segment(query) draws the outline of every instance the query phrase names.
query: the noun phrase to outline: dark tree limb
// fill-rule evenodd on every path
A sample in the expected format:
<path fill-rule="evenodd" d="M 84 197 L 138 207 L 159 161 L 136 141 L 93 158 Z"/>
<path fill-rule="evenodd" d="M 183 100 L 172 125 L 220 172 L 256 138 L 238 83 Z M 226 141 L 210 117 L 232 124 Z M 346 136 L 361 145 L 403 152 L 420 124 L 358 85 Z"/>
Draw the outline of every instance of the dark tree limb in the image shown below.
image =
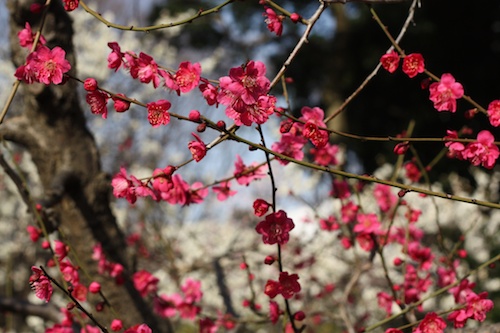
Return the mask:
<path fill-rule="evenodd" d="M 42 84 L 21 85 L 22 101 L 22 110 L 15 110 L 13 104 L 10 111 L 20 114 L 19 118 L 11 117 L 9 112 L 4 123 L 0 125 L 0 137 L 17 143 L 26 149 L 37 168 L 41 184 L 44 190 L 44 197 L 36 200 L 54 210 L 59 220 L 58 226 L 65 241 L 79 258 L 78 264 L 85 268 L 93 278 L 100 281 L 106 298 L 126 325 L 146 323 L 156 332 L 171 332 L 170 323 L 154 315 L 150 305 L 139 294 L 130 278 L 134 257 L 128 252 L 124 234 L 118 226 L 110 208 L 111 189 L 109 178 L 101 169 L 99 152 L 94 139 L 87 127 L 76 89 L 76 81 L 69 80 L 66 84 L 46 86 Z M 64 10 L 60 1 L 52 1 L 46 17 L 43 34 L 47 40 L 47 47 L 59 46 L 66 51 L 66 57 L 72 66 L 71 75 L 76 76 L 75 69 L 76 63 L 72 40 L 74 33 L 71 20 Z M 28 7 L 35 1 L 23 0 L 8 0 L 10 12 L 10 42 L 13 63 L 17 67 L 25 63 L 26 51 L 18 45 L 17 32 L 24 28 L 27 21 L 36 29 L 40 23 L 40 16 L 31 12 Z M 124 285 L 118 287 L 113 280 L 99 276 L 96 263 L 92 258 L 92 247 L 96 242 L 100 242 L 109 260 L 124 265 L 127 276 Z M 109 325 L 114 316 L 110 310 L 95 313 L 97 319 L 104 325 Z"/>

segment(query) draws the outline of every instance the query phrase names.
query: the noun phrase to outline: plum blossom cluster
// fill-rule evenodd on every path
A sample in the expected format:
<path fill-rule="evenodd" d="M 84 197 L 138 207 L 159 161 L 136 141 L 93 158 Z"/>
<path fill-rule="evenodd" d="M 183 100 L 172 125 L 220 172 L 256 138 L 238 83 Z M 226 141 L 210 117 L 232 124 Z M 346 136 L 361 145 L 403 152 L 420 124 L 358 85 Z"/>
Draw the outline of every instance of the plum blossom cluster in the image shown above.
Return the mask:
<path fill-rule="evenodd" d="M 158 88 L 163 82 L 163 86 L 178 93 L 187 93 L 196 88 L 200 81 L 201 67 L 199 63 L 182 62 L 179 66 L 179 69 L 174 73 L 169 72 L 159 67 L 153 57 L 141 51 L 138 56 L 135 52 L 131 51 L 122 52 L 118 42 L 111 42 L 107 44 L 112 50 L 108 57 L 108 68 L 116 70 L 123 66 L 129 72 L 133 79 L 137 79 L 144 84 L 152 83 L 154 88 Z"/>
<path fill-rule="evenodd" d="M 456 100 L 462 98 L 464 94 L 464 90 L 462 85 L 458 81 L 457 83 L 455 79 L 450 73 L 446 73 L 441 76 L 440 81 L 430 84 L 429 89 L 430 95 L 430 99 L 434 104 L 434 108 L 438 111 L 445 111 L 456 112 Z"/>
<path fill-rule="evenodd" d="M 62 277 L 68 285 L 67 291 L 70 292 L 75 302 L 87 302 L 88 293 L 96 294 L 100 293 L 101 287 L 99 283 L 95 281 L 90 282 L 88 286 L 81 283 L 78 266 L 73 265 L 71 261 L 68 257 L 69 250 L 69 246 L 59 240 L 55 240 L 51 246 L 47 240 L 42 242 L 42 248 L 46 249 L 51 248 L 55 257 L 47 262 L 47 267 L 52 268 L 58 266 Z M 45 271 L 40 268 L 33 266 L 29 282 L 34 291 L 36 296 L 46 302 L 49 302 L 54 291 L 51 280 Z M 52 333 L 62 333 L 73 332 L 73 327 L 77 320 L 76 315 L 70 311 L 75 308 L 75 303 L 70 301 L 66 308 L 62 308 L 62 318 L 59 323 L 55 323 L 52 327 L 48 327 L 45 332 Z M 113 272 L 120 275 L 123 270 L 122 266 L 118 264 L 113 265 L 106 261 L 102 253 L 102 249 L 99 245 L 94 248 L 94 257 L 99 256 L 99 261 L 100 273 L 104 273 L 104 267 L 108 270 L 114 266 Z M 125 331 L 129 333 L 141 332 L 145 333 L 152 332 L 146 324 L 139 324 Z M 124 328 L 120 319 L 114 319 L 110 325 L 111 331 L 120 331 Z M 38 241 L 40 233 L 38 228 L 27 228 L 34 242 Z M 100 332 L 99 328 L 93 325 L 85 324 L 82 331 L 89 332 Z M 99 303 L 95 306 L 97 311 L 103 311 L 103 303 Z M 122 280 L 115 275 L 117 278 L 117 283 L 121 283 Z"/>
<path fill-rule="evenodd" d="M 290 120 L 283 121 L 280 127 L 280 131 L 282 135 L 279 142 L 274 143 L 271 148 L 275 151 L 283 155 L 299 160 L 304 159 L 304 146 L 309 140 L 314 147 L 310 151 L 317 163 L 325 166 L 338 164 L 338 159 L 339 147 L 329 143 L 329 135 L 327 131 L 320 128 L 326 128 L 324 121 L 324 111 L 318 107 L 311 108 L 306 106 L 301 109 L 302 116 L 299 118 L 300 122 L 294 122 Z M 279 159 L 279 162 L 284 165 L 288 164 L 288 160 Z"/>
<path fill-rule="evenodd" d="M 165 201 L 171 204 L 177 204 L 185 206 L 202 202 L 208 194 L 208 188 L 200 182 L 195 182 L 190 185 L 178 174 L 174 174 L 176 168 L 173 166 L 168 166 L 163 169 L 158 168 L 154 170 L 152 176 L 145 180 L 141 180 L 132 175 L 128 175 L 126 170 L 122 167 L 118 173 L 113 177 L 111 184 L 113 188 L 113 195 L 117 198 L 125 198 L 131 205 L 136 202 L 138 197 L 150 197 L 156 201 Z M 240 156 L 236 155 L 235 168 L 233 175 L 238 184 L 247 186 L 252 182 L 267 176 L 266 170 L 266 166 L 253 163 L 247 167 Z M 216 194 L 219 201 L 223 201 L 236 194 L 236 191 L 231 189 L 231 182 L 228 180 L 224 180 L 212 185 L 212 190 Z M 196 137 L 196 141 L 191 141 L 188 145 L 194 159 L 201 160 L 206 153 L 206 146 L 196 134 L 192 134 Z"/>
<path fill-rule="evenodd" d="M 413 78 L 419 74 L 424 72 L 425 68 L 424 59 L 422 55 L 418 53 L 413 53 L 403 57 L 403 61 L 402 70 L 408 77 Z M 400 57 L 398 53 L 394 50 L 385 54 L 380 58 L 380 62 L 383 68 L 387 70 L 388 72 L 393 73 L 396 71 L 399 66 L 400 61 Z"/>
<path fill-rule="evenodd" d="M 480 131 L 477 135 L 476 142 L 472 142 L 465 145 L 461 142 L 453 141 L 454 139 L 458 139 L 458 133 L 455 131 L 448 130 L 444 139 L 448 141 L 445 144 L 449 151 L 448 156 L 462 160 L 466 160 L 475 166 L 481 165 L 487 169 L 491 169 L 496 165 L 496 161 L 500 154 L 499 150 L 495 142 L 494 136 L 487 130 Z"/>
<path fill-rule="evenodd" d="M 172 175 L 175 170 L 171 165 L 163 169 L 155 169 L 151 178 L 143 182 L 132 175 L 128 176 L 126 170 L 122 167 L 119 172 L 114 176 L 111 183 L 114 196 L 118 198 L 125 198 L 129 203 L 134 204 L 138 197 L 150 197 L 156 201 L 166 201 L 172 204 L 188 205 L 194 203 L 201 203 L 208 193 L 208 189 L 204 188 L 202 183 L 196 182 L 190 185 L 178 174 Z"/>
<path fill-rule="evenodd" d="M 450 73 L 443 74 L 438 82 L 434 82 L 429 85 L 430 99 L 434 103 L 434 108 L 438 111 L 445 111 L 456 112 L 456 100 L 462 98 L 464 94 L 463 86 L 458 82 L 455 79 Z M 412 78 L 425 71 L 425 66 L 423 56 L 417 52 L 404 56 L 403 61 L 402 70 L 408 77 Z M 396 71 L 399 65 L 400 57 L 396 51 L 392 51 L 380 57 L 380 62 L 383 68 L 392 74 Z"/>
<path fill-rule="evenodd" d="M 34 51 L 30 53 L 27 57 L 25 64 L 17 68 L 15 74 L 16 78 L 28 84 L 37 83 L 42 83 L 46 85 L 53 84 L 60 84 L 64 82 L 64 74 L 68 72 L 71 68 L 69 61 L 65 58 L 66 52 L 61 48 L 57 46 L 52 49 L 48 48 L 47 46 L 41 45 Z"/>
<path fill-rule="evenodd" d="M 249 126 L 254 123 L 259 124 L 265 123 L 275 110 L 276 98 L 268 94 L 270 86 L 270 81 L 265 77 L 266 69 L 264 63 L 257 61 L 250 61 L 242 66 L 230 69 L 229 76 L 224 76 L 219 79 L 220 91 L 217 97 L 218 103 L 226 106 L 226 115 L 233 120 L 237 126 L 244 125 Z"/>

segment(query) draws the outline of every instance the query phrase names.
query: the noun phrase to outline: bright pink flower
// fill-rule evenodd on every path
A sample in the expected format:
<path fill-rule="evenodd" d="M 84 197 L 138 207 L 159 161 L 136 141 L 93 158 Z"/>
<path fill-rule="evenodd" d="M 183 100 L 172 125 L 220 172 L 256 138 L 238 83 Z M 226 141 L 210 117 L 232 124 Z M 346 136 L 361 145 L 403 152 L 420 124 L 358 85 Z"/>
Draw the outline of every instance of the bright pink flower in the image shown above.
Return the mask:
<path fill-rule="evenodd" d="M 398 200 L 396 196 L 391 191 L 391 187 L 387 185 L 381 184 L 376 184 L 373 193 L 379 207 L 382 212 L 387 212 L 396 204 Z"/>
<path fill-rule="evenodd" d="M 268 7 L 265 7 L 265 13 L 262 15 L 266 17 L 265 22 L 267 25 L 267 27 L 270 32 L 274 32 L 277 36 L 281 36 L 283 28 L 283 26 L 282 22 L 284 18 L 284 17 L 275 13 L 274 10 Z"/>
<path fill-rule="evenodd" d="M 64 9 L 67 11 L 72 11 L 76 9 L 79 5 L 79 0 L 63 0 L 64 5 Z"/>
<path fill-rule="evenodd" d="M 434 312 L 429 312 L 431 313 L 427 313 L 423 320 L 422 320 L 418 326 L 414 331 L 414 333 L 442 333 L 446 327 L 447 326 L 445 321 Z"/>
<path fill-rule="evenodd" d="M 126 333 L 152 333 L 152 331 L 150 327 L 145 324 L 138 324 L 131 327 L 125 331 L 123 332 Z"/>
<path fill-rule="evenodd" d="M 460 98 L 464 95 L 464 91 L 463 87 L 460 83 L 456 82 L 454 77 L 450 74 L 446 73 L 441 76 L 440 82 L 436 82 L 432 83 L 429 87 L 430 95 L 430 100 L 434 103 L 434 107 L 439 111 L 445 111 L 456 112 L 456 100 Z"/>
<path fill-rule="evenodd" d="M 98 89 L 98 84 L 96 79 L 92 78 L 86 78 L 84 82 L 84 88 L 85 90 L 91 92 L 89 91 L 94 91 Z"/>
<path fill-rule="evenodd" d="M 33 32 L 29 23 L 27 21 L 25 24 L 25 28 L 23 29 L 17 34 L 19 41 L 20 46 L 26 48 L 31 49 L 31 46 L 32 48 L 36 33 Z M 37 47 L 37 49 L 40 45 L 44 45 L 46 44 L 46 40 L 44 36 L 40 35 L 39 41 Z"/>
<path fill-rule="evenodd" d="M 107 119 L 107 115 L 108 111 L 107 106 L 107 101 L 109 100 L 109 96 L 108 94 L 104 92 L 99 90 L 94 90 L 96 91 L 91 91 L 87 93 L 86 97 L 86 101 L 90 106 L 92 114 L 101 115 L 103 119 Z"/>
<path fill-rule="evenodd" d="M 234 120 L 236 125 L 240 126 L 243 125 L 249 126 L 253 123 L 262 124 L 266 122 L 269 116 L 273 114 L 275 109 L 276 97 L 268 95 L 259 96 L 256 103 L 248 105 L 246 104 L 241 104 L 238 111 L 229 105 L 226 109 L 226 115 L 230 118 Z"/>
<path fill-rule="evenodd" d="M 158 87 L 160 83 L 160 78 L 158 70 L 158 65 L 150 55 L 141 52 L 137 58 L 130 65 L 130 74 L 134 79 L 139 78 L 140 82 L 145 83 L 153 82 L 154 89 Z"/>
<path fill-rule="evenodd" d="M 302 17 L 297 13 L 292 13 L 290 16 L 290 18 L 293 23 L 297 23 L 298 21 L 302 19 Z"/>
<path fill-rule="evenodd" d="M 156 102 L 151 102 L 147 104 L 148 120 L 153 127 L 157 127 L 161 125 L 167 125 L 170 121 L 170 115 L 168 112 L 172 104 L 167 100 L 161 99 Z"/>
<path fill-rule="evenodd" d="M 69 61 L 65 59 L 66 52 L 61 48 L 57 46 L 52 49 L 52 50 L 45 46 L 40 46 L 37 50 L 33 52 L 28 56 L 26 64 L 24 67 L 24 71 L 31 71 L 23 76 L 32 76 L 31 70 L 35 73 L 36 81 L 48 85 L 52 83 L 55 84 L 61 84 L 63 81 L 63 74 L 69 71 L 71 68 Z M 16 71 L 16 77 L 18 77 Z"/>
<path fill-rule="evenodd" d="M 115 175 L 112 180 L 111 184 L 113 188 L 113 195 L 117 198 L 124 198 L 132 204 L 136 201 L 137 197 L 135 191 L 135 185 L 133 182 L 133 180 L 128 178 L 126 171 L 122 166 L 120 172 Z"/>
<path fill-rule="evenodd" d="M 123 326 L 122 321 L 118 319 L 114 319 L 111 323 L 110 327 L 112 331 L 118 331 L 122 330 Z"/>
<path fill-rule="evenodd" d="M 201 301 L 203 294 L 201 290 L 201 281 L 190 278 L 187 278 L 183 285 L 182 284 L 181 289 L 184 294 L 184 301 L 188 303 L 193 303 Z"/>
<path fill-rule="evenodd" d="M 73 297 L 82 302 L 85 302 L 87 299 L 88 289 L 82 284 L 78 283 L 73 285 L 73 289 L 72 293 L 71 293 Z"/>
<path fill-rule="evenodd" d="M 396 328 L 389 328 L 385 330 L 385 333 L 405 333 L 401 330 Z"/>
<path fill-rule="evenodd" d="M 294 228 L 294 224 L 292 219 L 288 218 L 286 212 L 281 210 L 275 213 L 272 213 L 266 216 L 264 221 L 259 222 L 256 227 L 257 233 L 261 234 L 263 239 L 264 244 L 270 244 L 270 245 L 278 243 L 278 244 L 283 245 L 287 243 L 289 239 L 289 232 Z"/>
<path fill-rule="evenodd" d="M 401 142 L 395 145 L 394 149 L 393 150 L 395 154 L 400 155 L 404 155 L 408 150 L 410 146 L 408 141 L 404 142 Z"/>
<path fill-rule="evenodd" d="M 120 98 L 121 97 L 127 97 L 123 94 L 117 94 L 114 96 L 112 96 L 112 100 L 114 101 L 114 107 L 117 113 L 118 112 L 124 112 L 128 110 L 130 106 L 130 102 L 124 99 Z"/>
<path fill-rule="evenodd" d="M 116 42 L 110 42 L 106 45 L 112 49 L 112 52 L 108 55 L 107 59 L 108 63 L 108 68 L 112 69 L 114 68 L 116 72 L 121 66 L 123 62 L 124 53 L 122 52 L 121 51 L 119 44 Z"/>
<path fill-rule="evenodd" d="M 492 126 L 496 127 L 500 126 L 500 100 L 494 100 L 489 104 L 487 112 L 488 112 L 489 120 Z"/>
<path fill-rule="evenodd" d="M 317 107 L 311 108 L 306 106 L 301 109 L 302 117 L 299 119 L 305 122 L 305 124 L 302 132 L 304 136 L 311 141 L 312 144 L 318 148 L 322 148 L 328 143 L 329 136 L 328 132 L 324 130 L 320 130 L 318 127 L 326 128 L 326 124 L 324 122 L 324 112 L 321 108 Z"/>
<path fill-rule="evenodd" d="M 349 185 L 345 179 L 334 179 L 332 182 L 332 188 L 330 194 L 332 197 L 340 199 L 347 199 L 349 198 L 351 194 L 349 189 Z"/>
<path fill-rule="evenodd" d="M 73 265 L 68 259 L 67 259 L 60 262 L 59 266 L 64 280 L 71 283 L 75 285 L 79 283 L 79 275 L 78 268 Z"/>
<path fill-rule="evenodd" d="M 392 305 L 394 300 L 392 296 L 387 293 L 383 292 L 378 292 L 380 293 L 377 293 L 378 306 L 386 311 L 386 315 L 389 316 L 392 314 Z"/>
<path fill-rule="evenodd" d="M 69 246 L 58 240 L 55 240 L 54 243 L 54 252 L 58 259 L 60 261 L 66 257 L 69 251 Z"/>
<path fill-rule="evenodd" d="M 281 138 L 279 142 L 275 142 L 271 147 L 272 150 L 276 152 L 291 158 L 298 160 L 302 160 L 304 156 L 303 148 L 306 142 L 304 138 L 300 136 L 297 136 L 289 132 L 282 134 Z M 288 165 L 289 161 L 282 159 L 278 159 L 279 163 L 283 165 Z"/>
<path fill-rule="evenodd" d="M 169 73 L 164 71 L 160 71 L 160 74 L 164 77 L 165 81 L 165 86 L 172 90 L 177 91 L 178 94 L 183 93 L 187 93 L 194 89 L 200 82 L 201 68 L 200 64 L 198 63 L 191 64 L 191 63 L 187 61 L 181 63 L 177 72 L 173 75 Z"/>
<path fill-rule="evenodd" d="M 154 298 L 153 302 L 154 306 L 154 311 L 159 315 L 163 317 L 170 318 L 177 314 L 177 306 L 182 303 L 182 299 L 181 295 L 177 294 L 167 295 L 163 294 Z"/>
<path fill-rule="evenodd" d="M 270 81 L 265 77 L 266 67 L 262 62 L 255 61 L 249 61 L 245 66 L 236 67 L 231 69 L 229 75 L 219 79 L 221 90 L 217 97 L 217 101 L 222 104 L 227 106 L 226 110 L 226 114 L 235 121 L 236 125 L 250 125 L 254 122 L 258 124 L 263 124 L 274 111 L 274 106 L 276 102 L 276 97 L 267 95 L 269 89 Z"/>
<path fill-rule="evenodd" d="M 279 318 L 282 313 L 280 310 L 278 303 L 274 301 L 270 301 L 269 308 L 269 317 L 272 323 L 275 324 L 276 324 L 279 319 Z"/>
<path fill-rule="evenodd" d="M 201 308 L 198 306 L 192 303 L 186 302 L 181 302 L 177 307 L 180 317 L 185 319 L 194 320 L 195 320 L 196 316 L 201 312 Z"/>
<path fill-rule="evenodd" d="M 337 145 L 333 145 L 327 142 L 326 145 L 320 148 L 313 148 L 309 151 L 314 157 L 314 162 L 318 164 L 323 166 L 336 165 L 339 163 L 338 160 L 337 155 L 340 151 L 339 146 Z"/>
<path fill-rule="evenodd" d="M 155 277 L 149 272 L 145 270 L 141 270 L 133 274 L 132 278 L 135 287 L 143 297 L 149 294 L 156 293 L 159 279 Z"/>
<path fill-rule="evenodd" d="M 202 183 L 198 182 L 193 183 L 191 188 L 188 183 L 184 181 L 180 175 L 176 174 L 172 176 L 172 188 L 168 191 L 162 193 L 162 199 L 172 204 L 180 204 L 185 206 L 194 203 L 198 203 L 202 202 L 204 198 L 208 195 L 208 189 L 204 187 Z"/>
<path fill-rule="evenodd" d="M 320 229 L 328 231 L 334 231 L 339 229 L 340 227 L 335 217 L 335 216 L 332 215 L 328 217 L 328 219 L 319 219 Z"/>
<path fill-rule="evenodd" d="M 42 230 L 33 226 L 30 225 L 26 227 L 26 229 L 28 232 L 32 241 L 33 242 L 37 242 L 40 237 L 42 234 Z"/>
<path fill-rule="evenodd" d="M 207 80 L 205 79 L 201 79 L 202 83 L 198 86 L 203 95 L 208 105 L 213 105 L 217 103 L 218 93 L 218 89 Z"/>
<path fill-rule="evenodd" d="M 359 209 L 359 206 L 350 201 L 348 202 L 342 206 L 341 211 L 341 219 L 343 223 L 350 223 L 355 221 L 357 217 L 357 213 Z"/>
<path fill-rule="evenodd" d="M 266 173 L 267 167 L 263 166 L 257 168 L 257 163 L 253 162 L 250 166 L 246 166 L 240 156 L 236 154 L 235 168 L 234 175 L 236 179 L 239 184 L 247 186 L 253 181 L 262 178 L 266 177 Z"/>
<path fill-rule="evenodd" d="M 404 167 L 406 172 L 406 176 L 410 181 L 414 182 L 418 182 L 421 176 L 421 173 L 418 167 L 415 163 L 411 162 L 409 162 L 404 165 Z"/>
<path fill-rule="evenodd" d="M 375 244 L 374 239 L 372 234 L 366 233 L 360 233 L 355 236 L 356 241 L 359 245 L 364 251 L 369 252 L 373 251 Z"/>
<path fill-rule="evenodd" d="M 456 267 L 444 268 L 446 267 L 439 266 L 437 269 L 438 283 L 437 283 L 440 288 L 447 286 L 455 282 L 456 280 Z M 455 262 L 458 264 L 458 261 Z"/>
<path fill-rule="evenodd" d="M 217 193 L 217 198 L 219 201 L 223 201 L 227 200 L 230 196 L 234 196 L 237 192 L 230 189 L 230 181 L 225 181 L 220 183 L 220 185 L 213 186 L 212 189 L 214 193 Z"/>
<path fill-rule="evenodd" d="M 45 276 L 41 270 L 34 266 L 30 269 L 32 269 L 33 273 L 30 277 L 30 284 L 32 288 L 35 292 L 35 295 L 46 302 L 49 302 L 53 292 L 53 288 L 49 279 Z"/>
<path fill-rule="evenodd" d="M 428 247 L 421 246 L 420 242 L 416 241 L 412 241 L 408 246 L 408 253 L 409 257 L 419 263 L 419 268 L 428 271 L 431 267 L 433 262 L 434 256 L 432 253 L 430 248 Z"/>
<path fill-rule="evenodd" d="M 462 154 L 463 157 L 471 162 L 475 166 L 481 165 L 488 169 L 492 169 L 495 165 L 498 158 L 500 154 L 498 147 L 494 143 L 495 138 L 493 136 L 490 131 L 484 130 L 478 133 L 477 138 L 477 142 L 468 144 Z"/>
<path fill-rule="evenodd" d="M 188 144 L 188 148 L 190 151 L 194 160 L 198 162 L 206 155 L 207 151 L 207 147 L 198 135 L 194 133 L 191 134 L 195 137 L 196 141 L 190 141 Z"/>
<path fill-rule="evenodd" d="M 253 204 L 254 212 L 255 215 L 259 217 L 260 217 L 266 214 L 271 205 L 266 201 L 262 199 L 256 199 Z"/>
<path fill-rule="evenodd" d="M 100 292 L 101 288 L 101 286 L 98 282 L 94 281 L 92 282 L 91 282 L 88 289 L 89 291 L 90 292 L 95 294 Z"/>
<path fill-rule="evenodd" d="M 353 230 L 354 232 L 370 234 L 371 233 L 377 233 L 379 232 L 382 225 L 378 219 L 377 215 L 373 214 L 369 213 L 371 214 L 358 214 L 357 219 L 358 223 L 355 225 Z"/>
<path fill-rule="evenodd" d="M 473 292 L 472 290 L 475 286 L 475 282 L 469 282 L 468 278 L 463 280 L 461 280 L 459 285 L 455 287 L 449 289 L 449 291 L 454 297 L 456 303 L 465 303 L 467 295 Z"/>
<path fill-rule="evenodd" d="M 465 147 L 462 143 L 453 141 L 446 141 L 445 146 L 448 147 L 449 152 L 447 153 L 448 157 L 453 158 L 457 158 L 462 160 L 464 159 L 463 154 Z M 448 130 L 447 131 L 447 135 L 443 138 L 446 140 L 451 140 L 456 139 L 458 138 L 458 134 L 456 131 Z"/>
<path fill-rule="evenodd" d="M 424 72 L 425 68 L 424 64 L 424 60 L 421 54 L 417 53 L 413 53 L 408 55 L 403 59 L 402 71 L 406 74 L 411 78 L 415 77 L 418 73 L 420 73 Z"/>
<path fill-rule="evenodd" d="M 395 72 L 399 65 L 400 57 L 399 59 L 399 54 L 395 51 L 394 50 L 384 55 L 380 58 L 380 62 L 383 68 L 387 70 L 388 72 L 393 73 Z"/>
<path fill-rule="evenodd" d="M 486 313 L 492 310 L 494 305 L 492 301 L 487 298 L 488 294 L 487 292 L 483 292 L 478 295 L 472 292 L 467 295 L 466 299 L 467 305 L 466 310 L 468 314 L 472 319 L 482 322 L 486 319 Z"/>

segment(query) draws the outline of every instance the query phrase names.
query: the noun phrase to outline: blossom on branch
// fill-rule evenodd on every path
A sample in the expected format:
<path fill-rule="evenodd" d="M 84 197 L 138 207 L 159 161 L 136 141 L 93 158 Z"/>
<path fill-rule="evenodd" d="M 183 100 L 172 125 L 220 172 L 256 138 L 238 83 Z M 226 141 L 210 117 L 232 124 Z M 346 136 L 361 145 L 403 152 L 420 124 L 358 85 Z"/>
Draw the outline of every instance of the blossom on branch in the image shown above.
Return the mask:
<path fill-rule="evenodd" d="M 53 292 L 53 288 L 50 281 L 47 276 L 45 276 L 42 270 L 34 266 L 31 269 L 33 273 L 30 277 L 29 281 L 31 286 L 34 290 L 37 297 L 45 301 L 45 302 L 49 302 Z"/>
<path fill-rule="evenodd" d="M 33 45 L 36 33 L 33 32 L 29 23 L 27 21 L 25 24 L 25 28 L 20 31 L 17 35 L 19 40 L 19 45 L 30 50 Z M 37 47 L 38 48 L 42 45 L 46 45 L 46 40 L 44 36 L 42 35 L 41 34 L 38 42 Z"/>
<path fill-rule="evenodd" d="M 493 100 L 489 105 L 487 111 L 489 119 L 489 120 L 492 126 L 496 127 L 500 126 L 500 100 Z"/>
<path fill-rule="evenodd" d="M 165 82 L 165 86 L 172 90 L 176 91 L 179 96 L 181 92 L 182 93 L 187 93 L 194 89 L 198 85 L 200 81 L 201 69 L 201 65 L 198 63 L 191 64 L 191 63 L 187 61 L 181 63 L 177 72 L 173 75 L 163 70 L 159 71 L 160 75 L 164 78 Z"/>
<path fill-rule="evenodd" d="M 64 5 L 64 9 L 69 12 L 75 10 L 79 5 L 79 0 L 63 0 Z"/>
<path fill-rule="evenodd" d="M 255 162 L 248 166 L 245 165 L 240 155 L 236 155 L 235 168 L 234 175 L 238 183 L 238 184 L 247 186 L 253 181 L 262 178 L 266 176 L 266 170 L 267 170 L 266 166 L 257 167 L 257 163 Z"/>
<path fill-rule="evenodd" d="M 285 17 L 281 15 L 277 15 L 275 11 L 269 7 L 265 7 L 265 11 L 263 14 L 264 17 L 266 17 L 265 22 L 269 31 L 274 33 L 278 36 L 282 35 L 283 26 L 282 22 L 284 18 Z"/>
<path fill-rule="evenodd" d="M 456 100 L 463 97 L 464 93 L 463 86 L 458 82 L 456 82 L 454 77 L 450 73 L 446 73 L 441 76 L 441 81 L 432 83 L 429 87 L 430 95 L 430 99 L 434 104 L 437 111 L 445 111 L 456 112 Z"/>
<path fill-rule="evenodd" d="M 256 227 L 256 232 L 262 235 L 263 243 L 271 245 L 277 243 L 283 245 L 287 243 L 289 239 L 289 233 L 295 226 L 292 219 L 288 218 L 286 212 L 282 210 L 275 213 L 272 213 L 266 216 L 264 221 L 259 222 Z"/>
<path fill-rule="evenodd" d="M 402 68 L 403 72 L 409 76 L 411 78 L 415 77 L 418 73 L 420 73 L 424 72 L 425 68 L 424 64 L 424 60 L 421 54 L 417 53 L 412 53 L 403 58 L 403 63 Z"/>
<path fill-rule="evenodd" d="M 194 160 L 198 162 L 205 156 L 207 152 L 207 148 L 205 144 L 197 134 L 193 133 L 192 134 L 196 140 L 194 141 L 190 141 L 188 144 L 188 148 L 190 151 Z"/>
<path fill-rule="evenodd" d="M 157 127 L 161 125 L 167 125 L 170 121 L 170 115 L 168 112 L 172 104 L 167 100 L 161 99 L 155 102 L 151 102 L 147 104 L 148 118 L 147 116 L 149 122 L 153 127 Z"/>
<path fill-rule="evenodd" d="M 57 46 L 52 49 L 42 45 L 35 51 L 29 54 L 26 61 L 26 64 L 18 67 L 15 73 L 16 78 L 27 83 L 39 82 L 47 85 L 51 84 L 59 84 L 63 83 L 63 75 L 71 69 L 69 61 L 65 59 L 66 52 L 61 48 Z"/>
<path fill-rule="evenodd" d="M 286 299 L 292 298 L 296 293 L 300 292 L 301 287 L 298 281 L 299 277 L 297 274 L 290 274 L 287 272 L 280 272 L 279 281 L 272 280 L 268 280 L 266 284 L 264 293 L 271 298 L 273 298 L 280 294 Z"/>
<path fill-rule="evenodd" d="M 235 121 L 236 126 L 244 125 L 249 126 L 253 123 L 262 124 L 266 122 L 268 118 L 274 111 L 276 100 L 274 96 L 268 95 L 270 81 L 265 77 L 266 69 L 265 65 L 261 62 L 257 61 L 250 61 L 243 66 L 232 68 L 228 76 L 219 78 L 221 92 L 217 95 L 217 101 L 221 104 L 226 106 L 226 115 Z"/>
<path fill-rule="evenodd" d="M 380 62 L 383 68 L 387 70 L 388 72 L 393 73 L 396 71 L 399 65 L 400 57 L 399 59 L 399 54 L 395 51 L 394 50 L 384 55 L 380 58 Z"/>

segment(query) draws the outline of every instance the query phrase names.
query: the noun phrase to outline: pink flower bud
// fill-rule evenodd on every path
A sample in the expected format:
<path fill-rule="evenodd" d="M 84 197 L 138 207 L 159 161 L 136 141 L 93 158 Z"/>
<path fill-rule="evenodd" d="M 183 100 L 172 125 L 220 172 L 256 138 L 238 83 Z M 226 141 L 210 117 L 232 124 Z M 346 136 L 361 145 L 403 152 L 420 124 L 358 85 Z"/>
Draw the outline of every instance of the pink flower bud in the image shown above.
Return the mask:
<path fill-rule="evenodd" d="M 90 292 L 95 294 L 100 292 L 101 288 L 101 285 L 97 282 L 93 281 L 95 282 L 90 283 L 89 288 L 89 290 Z"/>
<path fill-rule="evenodd" d="M 87 78 L 84 82 L 84 89 L 87 91 L 93 91 L 97 90 L 98 86 L 97 81 L 93 78 Z"/>
<path fill-rule="evenodd" d="M 189 117 L 190 120 L 196 122 L 200 122 L 201 116 L 199 111 L 197 110 L 191 110 L 188 117 Z"/>
<path fill-rule="evenodd" d="M 296 13 L 292 13 L 290 16 L 291 21 L 294 23 L 296 23 L 301 20 L 301 16 L 300 15 Z"/>

